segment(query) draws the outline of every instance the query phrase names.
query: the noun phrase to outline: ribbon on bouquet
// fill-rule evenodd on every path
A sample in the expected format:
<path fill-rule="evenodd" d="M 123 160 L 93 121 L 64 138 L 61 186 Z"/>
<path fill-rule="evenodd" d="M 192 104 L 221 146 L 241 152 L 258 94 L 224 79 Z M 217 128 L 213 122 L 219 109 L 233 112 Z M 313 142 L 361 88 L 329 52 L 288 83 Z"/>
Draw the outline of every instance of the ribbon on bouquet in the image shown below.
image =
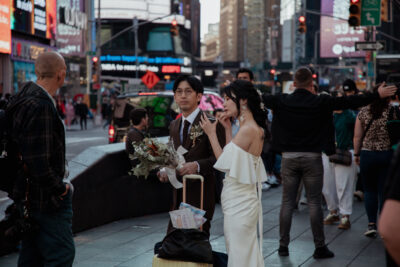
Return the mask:
<path fill-rule="evenodd" d="M 173 186 L 174 188 L 179 189 L 183 187 L 183 183 L 179 182 L 176 176 L 176 170 L 177 168 L 178 169 L 185 163 L 185 159 L 183 155 L 188 152 L 186 149 L 181 146 L 176 150 L 179 156 L 178 163 L 179 161 L 179 163 L 176 169 L 168 167 L 164 167 L 161 171 L 166 173 L 170 182 Z"/>

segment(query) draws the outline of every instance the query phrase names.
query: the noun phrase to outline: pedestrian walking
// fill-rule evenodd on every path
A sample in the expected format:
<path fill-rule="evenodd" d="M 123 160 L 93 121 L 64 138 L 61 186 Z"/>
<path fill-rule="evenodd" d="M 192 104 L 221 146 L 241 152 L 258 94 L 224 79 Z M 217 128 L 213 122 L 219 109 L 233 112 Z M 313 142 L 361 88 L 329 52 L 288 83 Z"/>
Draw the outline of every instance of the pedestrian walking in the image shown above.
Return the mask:
<path fill-rule="evenodd" d="M 78 96 L 77 103 L 75 106 L 75 113 L 79 116 L 80 120 L 80 124 L 81 130 L 85 129 L 86 131 L 87 127 L 87 116 L 89 112 L 89 110 L 86 104 L 82 102 L 82 98 Z"/>
<path fill-rule="evenodd" d="M 29 215 L 39 226 L 39 232 L 22 240 L 18 263 L 18 266 L 72 266 L 75 250 L 72 232 L 72 185 L 63 181 L 67 173 L 65 163 L 65 132 L 63 123 L 57 111 L 56 101 L 52 98 L 63 84 L 66 74 L 66 67 L 63 57 L 55 52 L 44 52 L 35 60 L 35 71 L 37 78 L 37 82 L 28 82 L 22 87 L 17 95 L 13 98 L 9 108 L 12 121 L 12 135 L 18 145 L 22 160 L 26 170 L 28 182 L 18 186 L 15 190 L 16 203 L 26 198 Z M 12 106 L 18 102 L 18 106 Z"/>
<path fill-rule="evenodd" d="M 335 256 L 326 246 L 323 224 L 323 214 L 321 205 L 323 178 L 323 169 L 321 153 L 326 148 L 332 129 L 332 110 L 341 110 L 363 106 L 368 104 L 379 97 L 384 98 L 393 95 L 396 90 L 392 87 L 381 87 L 377 92 L 347 97 L 333 97 L 329 95 L 316 95 L 313 85 L 312 73 L 308 68 L 302 67 L 295 72 L 294 79 L 295 90 L 292 94 L 270 95 L 263 95 L 265 107 L 272 109 L 274 113 L 272 124 L 272 149 L 282 152 L 282 168 L 281 172 L 283 187 L 282 202 L 280 214 L 280 244 L 278 252 L 280 256 L 289 256 L 288 246 L 290 241 L 290 231 L 293 211 L 296 205 L 296 199 L 300 181 L 303 181 L 307 196 L 307 200 L 310 212 L 311 228 L 313 233 L 315 246 L 313 258 L 327 258 Z"/>
<path fill-rule="evenodd" d="M 66 121 L 67 129 L 70 129 L 72 122 L 72 121 L 75 117 L 75 109 L 73 104 L 72 99 L 68 99 L 67 103 L 65 107 L 66 113 Z"/>
<path fill-rule="evenodd" d="M 327 216 L 324 220 L 324 225 L 330 225 L 336 222 L 340 221 L 338 228 L 345 230 L 351 228 L 350 217 L 352 213 L 354 187 L 357 176 L 357 166 L 354 160 L 353 142 L 354 132 L 354 128 L 356 116 L 351 110 L 348 109 L 344 110 L 334 111 L 334 122 L 336 142 L 336 148 L 346 154 L 350 159 L 350 166 L 346 163 L 333 160 L 324 154 L 323 155 L 324 176 L 323 183 L 323 194 L 325 198 L 329 212 Z M 342 93 L 338 93 L 339 97 L 344 95 Z"/>
<path fill-rule="evenodd" d="M 354 154 L 356 161 L 360 166 L 360 171 L 363 184 L 365 206 L 368 218 L 368 226 L 364 235 L 368 237 L 377 237 L 377 228 L 376 224 L 378 215 L 381 211 L 383 203 L 383 193 L 388 169 L 390 165 L 390 161 L 392 157 L 392 152 L 389 135 L 386 125 L 389 117 L 390 98 L 384 99 L 377 99 L 370 105 L 361 109 L 357 117 L 355 126 L 354 147 Z M 373 89 L 375 93 L 385 87 L 385 82 Z"/>

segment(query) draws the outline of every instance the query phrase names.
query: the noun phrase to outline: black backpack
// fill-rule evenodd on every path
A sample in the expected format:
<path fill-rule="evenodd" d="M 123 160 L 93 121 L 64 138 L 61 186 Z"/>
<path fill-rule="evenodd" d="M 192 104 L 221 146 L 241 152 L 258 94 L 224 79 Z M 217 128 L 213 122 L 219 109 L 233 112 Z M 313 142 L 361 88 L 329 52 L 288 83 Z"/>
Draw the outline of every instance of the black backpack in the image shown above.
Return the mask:
<path fill-rule="evenodd" d="M 0 179 L 0 190 L 7 192 L 9 195 L 9 197 L 13 199 L 13 190 L 16 183 L 24 172 L 23 164 L 21 158 L 18 148 L 18 144 L 12 137 L 12 132 L 11 113 L 27 98 L 21 98 L 17 100 L 11 106 L 12 100 L 4 109 L 0 109 L 0 170 L 1 174 Z"/>

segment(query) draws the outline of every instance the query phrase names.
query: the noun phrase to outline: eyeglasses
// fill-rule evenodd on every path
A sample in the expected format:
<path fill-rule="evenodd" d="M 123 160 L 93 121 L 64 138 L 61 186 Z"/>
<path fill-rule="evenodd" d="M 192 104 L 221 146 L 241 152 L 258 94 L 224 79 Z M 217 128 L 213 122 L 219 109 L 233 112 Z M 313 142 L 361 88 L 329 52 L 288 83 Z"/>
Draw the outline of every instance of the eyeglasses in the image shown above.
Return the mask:
<path fill-rule="evenodd" d="M 177 89 L 175 92 L 176 95 L 181 96 L 184 94 L 188 96 L 189 96 L 194 93 L 194 90 L 192 89 L 184 89 L 186 90 L 181 89 Z"/>

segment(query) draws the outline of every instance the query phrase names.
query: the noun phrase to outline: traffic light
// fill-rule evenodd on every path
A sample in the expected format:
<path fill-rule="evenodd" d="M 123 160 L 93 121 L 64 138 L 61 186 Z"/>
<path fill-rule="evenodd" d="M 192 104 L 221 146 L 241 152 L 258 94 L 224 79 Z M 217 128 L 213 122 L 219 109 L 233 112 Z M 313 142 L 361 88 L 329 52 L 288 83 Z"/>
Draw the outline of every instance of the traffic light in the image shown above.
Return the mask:
<path fill-rule="evenodd" d="M 301 33 L 306 33 L 307 29 L 306 24 L 306 17 L 304 16 L 300 16 L 299 19 L 299 24 L 298 31 Z"/>
<path fill-rule="evenodd" d="M 170 31 L 173 36 L 178 36 L 179 34 L 179 29 L 177 21 L 174 18 L 171 23 L 171 26 Z"/>
<path fill-rule="evenodd" d="M 271 69 L 269 72 L 269 79 L 271 80 L 275 80 L 275 79 L 276 70 L 275 69 Z"/>
<path fill-rule="evenodd" d="M 361 0 L 350 0 L 349 15 L 348 24 L 353 27 L 360 26 L 361 20 Z"/>
<path fill-rule="evenodd" d="M 388 0 L 381 0 L 381 20 L 388 23 L 389 19 L 388 12 L 389 14 L 388 5 Z"/>
<path fill-rule="evenodd" d="M 93 56 L 95 57 L 92 57 L 92 81 L 93 83 L 97 83 L 98 81 L 98 73 L 97 75 L 99 60 L 97 56 Z"/>

